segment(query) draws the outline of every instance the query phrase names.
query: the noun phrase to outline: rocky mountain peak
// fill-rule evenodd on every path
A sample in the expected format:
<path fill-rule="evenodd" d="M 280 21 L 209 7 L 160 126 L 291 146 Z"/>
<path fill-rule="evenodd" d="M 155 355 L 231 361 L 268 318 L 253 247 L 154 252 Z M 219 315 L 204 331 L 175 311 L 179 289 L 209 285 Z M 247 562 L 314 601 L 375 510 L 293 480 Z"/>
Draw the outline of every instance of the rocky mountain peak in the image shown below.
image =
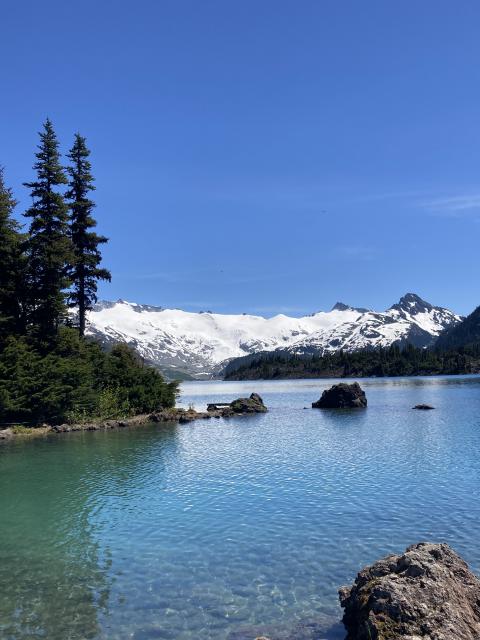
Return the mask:
<path fill-rule="evenodd" d="M 433 310 L 434 308 L 431 304 L 422 299 L 421 297 L 414 293 L 408 293 L 401 297 L 398 303 L 393 305 L 389 308 L 408 313 L 411 315 L 428 312 Z"/>
<path fill-rule="evenodd" d="M 332 311 L 338 310 L 339 311 L 344 311 L 349 310 L 352 308 L 350 306 L 345 304 L 341 302 L 336 302 L 336 304 L 332 307 Z"/>
<path fill-rule="evenodd" d="M 342 302 L 336 302 L 336 304 L 332 307 L 332 311 L 356 311 L 360 313 L 364 313 L 369 311 L 369 310 L 365 308 L 361 308 L 353 307 Z"/>

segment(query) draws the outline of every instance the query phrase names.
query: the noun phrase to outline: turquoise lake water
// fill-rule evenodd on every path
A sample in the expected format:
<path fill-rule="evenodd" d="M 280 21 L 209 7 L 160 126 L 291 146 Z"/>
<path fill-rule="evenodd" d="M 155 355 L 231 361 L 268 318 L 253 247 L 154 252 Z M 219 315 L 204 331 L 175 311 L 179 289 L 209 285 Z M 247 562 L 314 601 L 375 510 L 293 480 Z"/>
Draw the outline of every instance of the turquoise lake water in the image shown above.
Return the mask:
<path fill-rule="evenodd" d="M 269 414 L 180 425 L 149 426 L 109 432 L 67 434 L 0 445 L 0 639 L 5 640 L 163 639 L 182 640 L 251 640 L 263 633 L 277 639 L 343 639 L 336 588 L 352 581 L 359 568 L 390 552 L 400 552 L 409 544 L 425 539 L 448 542 L 480 573 L 480 377 L 363 380 L 369 403 L 367 410 L 341 412 L 306 409 L 331 382 L 314 380 L 267 382 L 208 382 L 183 384 L 181 404 L 201 409 L 210 401 L 228 401 L 256 390 L 270 409 Z M 435 405 L 435 411 L 421 412 L 410 409 L 419 402 Z"/>

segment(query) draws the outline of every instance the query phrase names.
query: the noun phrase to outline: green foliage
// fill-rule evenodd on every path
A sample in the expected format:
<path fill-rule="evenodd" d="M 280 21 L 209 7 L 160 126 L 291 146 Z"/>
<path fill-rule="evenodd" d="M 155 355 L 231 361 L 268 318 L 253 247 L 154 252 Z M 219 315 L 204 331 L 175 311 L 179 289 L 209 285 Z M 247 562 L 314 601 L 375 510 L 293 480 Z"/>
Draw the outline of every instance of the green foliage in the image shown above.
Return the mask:
<path fill-rule="evenodd" d="M 25 184 L 31 191 L 32 205 L 24 215 L 32 220 L 27 234 L 23 234 L 13 216 L 16 203 L 11 191 L 4 185 L 3 172 L 0 168 L 0 422 L 24 422 L 29 423 L 75 421 L 109 418 L 147 412 L 174 405 L 177 391 L 176 383 L 166 384 L 158 372 L 144 365 L 128 347 L 119 345 L 106 354 L 96 342 L 84 339 L 85 314 L 96 300 L 97 283 L 99 279 L 110 279 L 110 273 L 99 267 L 101 260 L 99 246 L 108 240 L 92 231 L 96 224 L 92 214 L 94 204 L 87 196 L 94 189 L 88 150 L 83 137 L 78 134 L 68 156 L 73 165 L 67 169 L 69 180 L 60 162 L 59 144 L 51 122 L 47 119 L 42 130 L 35 164 L 36 180 Z M 78 307 L 80 319 L 79 331 L 67 328 L 67 296 L 71 304 Z M 61 189 L 68 183 L 68 189 L 64 197 Z"/>
<path fill-rule="evenodd" d="M 72 163 L 67 169 L 69 176 L 69 188 L 65 195 L 69 202 L 70 212 L 70 230 L 73 249 L 73 257 L 71 262 L 70 275 L 73 287 L 69 295 L 70 305 L 78 308 L 79 329 L 80 335 L 84 335 L 86 314 L 97 300 L 97 280 L 110 280 L 111 276 L 108 270 L 100 268 L 101 256 L 99 245 L 106 243 L 108 239 L 93 232 L 96 222 L 91 213 L 95 205 L 88 195 L 94 188 L 89 157 L 90 153 L 86 145 L 85 138 L 76 133 L 74 144 L 68 155 Z"/>
<path fill-rule="evenodd" d="M 68 232 L 68 209 L 63 196 L 58 187 L 67 183 L 67 178 L 61 165 L 58 141 L 51 122 L 48 118 L 44 125 L 44 129 L 40 134 L 40 144 L 36 155 L 37 161 L 34 166 L 37 176 L 37 180 L 24 184 L 31 190 L 32 206 L 25 212 L 25 216 L 31 219 L 27 244 L 28 271 L 27 302 L 29 310 L 29 324 L 33 333 L 47 341 L 55 334 L 61 321 L 66 318 L 65 291 L 69 287 L 68 266 L 71 255 L 71 243 Z"/>
<path fill-rule="evenodd" d="M 0 167 L 0 339 L 8 335 L 22 330 L 23 324 L 22 291 L 24 287 L 25 263 L 22 248 L 24 237 L 20 231 L 20 225 L 13 219 L 13 213 L 16 203 L 11 190 L 7 188 L 4 181 L 3 168 Z"/>
<path fill-rule="evenodd" d="M 336 353 L 328 353 L 322 356 L 305 356 L 293 355 L 286 352 L 262 353 L 237 359 L 228 364 L 225 370 L 225 380 L 325 377 L 368 377 L 459 374 L 479 372 L 480 368 L 480 342 L 478 344 L 452 351 L 444 351 L 429 349 L 421 349 L 409 344 L 403 349 L 395 345 L 385 349 L 366 350 L 349 353 L 341 351 Z"/>
<path fill-rule="evenodd" d="M 104 352 L 96 342 L 81 338 L 74 329 L 61 327 L 47 355 L 37 348 L 31 339 L 24 337 L 9 337 L 0 353 L 0 422 L 73 422 L 99 418 L 104 419 L 137 414 L 174 406 L 177 388 L 176 383 L 166 383 L 158 372 L 144 365 L 127 345 L 118 345 L 109 352 Z"/>

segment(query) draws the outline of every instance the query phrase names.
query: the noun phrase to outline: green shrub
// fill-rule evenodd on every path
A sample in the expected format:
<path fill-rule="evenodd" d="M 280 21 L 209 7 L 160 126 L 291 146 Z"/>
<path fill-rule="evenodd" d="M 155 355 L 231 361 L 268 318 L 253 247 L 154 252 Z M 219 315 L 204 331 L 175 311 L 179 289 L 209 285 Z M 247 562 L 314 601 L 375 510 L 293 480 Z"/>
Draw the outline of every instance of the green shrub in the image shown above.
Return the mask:
<path fill-rule="evenodd" d="M 174 406 L 177 390 L 177 383 L 166 383 L 157 371 L 143 363 L 133 350 L 125 345 L 117 345 L 109 352 L 103 351 L 99 344 L 91 340 L 80 338 L 74 329 L 61 328 L 53 346 L 45 353 L 26 337 L 9 337 L 0 349 L 0 422 L 80 422 L 95 418 L 103 419 L 153 411 Z"/>

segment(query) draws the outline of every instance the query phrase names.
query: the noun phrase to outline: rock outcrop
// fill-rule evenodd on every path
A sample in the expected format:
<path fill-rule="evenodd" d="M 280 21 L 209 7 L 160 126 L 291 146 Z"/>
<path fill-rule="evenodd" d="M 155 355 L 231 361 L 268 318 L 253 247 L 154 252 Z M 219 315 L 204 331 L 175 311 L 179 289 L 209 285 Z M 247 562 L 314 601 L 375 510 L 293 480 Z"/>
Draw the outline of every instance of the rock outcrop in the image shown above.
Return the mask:
<path fill-rule="evenodd" d="M 229 403 L 212 403 L 207 406 L 207 412 L 221 412 L 222 416 L 225 417 L 236 414 L 262 413 L 266 413 L 268 410 L 264 403 L 262 398 L 257 393 L 252 393 L 249 398 L 239 398 Z"/>
<path fill-rule="evenodd" d="M 478 640 L 480 636 L 480 581 L 469 569 L 466 563 L 446 544 L 421 543 L 410 546 L 401 556 L 391 555 L 360 571 L 352 587 L 343 587 L 339 592 L 341 606 L 345 609 L 343 621 L 347 631 L 346 640 Z"/>
<path fill-rule="evenodd" d="M 230 406 L 234 413 L 238 414 L 251 413 L 266 413 L 267 409 L 261 397 L 257 393 L 252 393 L 249 398 L 240 398 L 232 402 Z"/>
<path fill-rule="evenodd" d="M 346 384 L 348 383 L 339 383 L 324 391 L 320 399 L 316 402 L 312 403 L 312 408 L 362 408 L 367 406 L 367 399 L 365 393 L 358 383 Z"/>

